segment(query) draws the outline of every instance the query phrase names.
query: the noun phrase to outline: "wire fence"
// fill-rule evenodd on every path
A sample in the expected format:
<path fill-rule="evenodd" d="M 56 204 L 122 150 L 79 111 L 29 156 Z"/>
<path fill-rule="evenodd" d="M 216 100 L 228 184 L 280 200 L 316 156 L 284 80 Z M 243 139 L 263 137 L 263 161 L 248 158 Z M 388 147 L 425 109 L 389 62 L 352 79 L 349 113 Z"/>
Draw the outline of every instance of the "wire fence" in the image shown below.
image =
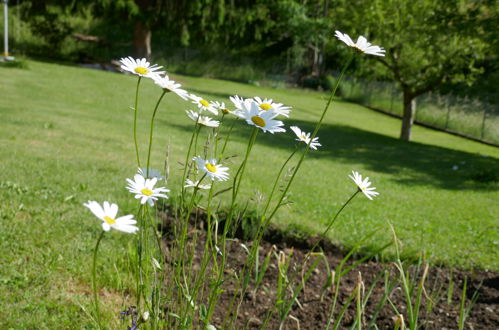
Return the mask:
<path fill-rule="evenodd" d="M 416 98 L 416 121 L 444 130 L 457 133 L 494 144 L 499 144 L 499 105 L 486 102 L 473 98 L 448 95 L 442 95 L 435 93 L 427 93 Z M 341 96 L 348 100 L 400 116 L 403 112 L 403 100 L 401 91 L 395 84 L 387 82 L 368 82 L 353 78 L 347 78 L 342 84 Z"/>

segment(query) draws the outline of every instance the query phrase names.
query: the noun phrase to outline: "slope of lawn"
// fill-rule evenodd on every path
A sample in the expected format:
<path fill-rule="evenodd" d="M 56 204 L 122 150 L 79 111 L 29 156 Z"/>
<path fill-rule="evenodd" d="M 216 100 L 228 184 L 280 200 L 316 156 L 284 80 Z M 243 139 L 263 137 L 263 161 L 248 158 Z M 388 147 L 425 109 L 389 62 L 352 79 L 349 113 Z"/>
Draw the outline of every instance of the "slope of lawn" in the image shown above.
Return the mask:
<path fill-rule="evenodd" d="M 125 189 L 125 178 L 133 176 L 136 168 L 132 137 L 133 105 L 136 77 L 60 65 L 29 61 L 27 69 L 0 68 L 0 197 L 0 246 L 3 252 L 0 262 L 0 323 L 6 328 L 64 328 L 91 327 L 85 311 L 90 308 L 90 274 L 92 250 L 100 230 L 99 221 L 81 204 L 89 200 L 117 202 L 121 208 L 120 214 L 135 212 L 136 203 Z M 361 245 L 368 251 L 386 244 L 391 238 L 389 223 L 393 224 L 406 256 L 424 255 L 433 262 L 464 268 L 499 269 L 499 261 L 496 256 L 499 241 L 499 198 L 497 180 L 499 149 L 415 126 L 411 143 L 397 140 L 400 121 L 370 111 L 360 106 L 338 100 L 333 103 L 319 135 L 322 148 L 309 154 L 291 190 L 290 199 L 293 203 L 283 208 L 273 222 L 280 226 L 315 233 L 321 231 L 327 221 L 355 191 L 356 187 L 347 176 L 353 169 L 370 178 L 381 194 L 373 202 L 359 194 L 341 215 L 330 238 L 347 248 L 353 246 L 375 229 L 376 234 Z M 267 97 L 294 107 L 290 118 L 285 120 L 286 126 L 296 125 L 310 132 L 326 102 L 324 94 L 300 90 L 273 89 L 225 81 L 173 75 L 187 90 L 210 100 L 220 100 L 229 104 L 228 95 Z M 178 191 L 181 170 L 193 126 L 184 111 L 195 106 L 172 95 L 166 95 L 158 114 L 152 164 L 156 168 L 163 168 L 168 145 L 169 188 Z M 289 129 L 283 134 L 259 134 L 241 189 L 252 210 L 258 208 L 256 194 L 267 195 L 276 173 L 295 145 L 293 133 Z M 117 316 L 121 305 L 125 305 L 130 281 L 126 256 L 130 238 L 118 232 L 111 232 L 105 237 L 99 256 L 99 285 L 107 287 L 102 292 L 103 308 Z M 149 80 L 143 80 L 141 87 L 139 130 L 141 155 L 145 157 L 149 117 L 161 90 Z M 226 163 L 234 174 L 252 129 L 242 121 L 235 123 L 232 141 L 226 155 L 237 155 Z M 230 194 L 222 194 L 218 198 L 223 202 Z"/>

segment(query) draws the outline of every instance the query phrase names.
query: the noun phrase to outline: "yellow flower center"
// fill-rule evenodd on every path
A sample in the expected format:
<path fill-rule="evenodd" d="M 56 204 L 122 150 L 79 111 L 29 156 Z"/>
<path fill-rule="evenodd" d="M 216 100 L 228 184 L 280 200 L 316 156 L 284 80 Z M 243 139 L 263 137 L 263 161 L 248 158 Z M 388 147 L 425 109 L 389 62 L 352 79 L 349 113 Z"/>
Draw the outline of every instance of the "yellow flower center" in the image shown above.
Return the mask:
<path fill-rule="evenodd" d="M 265 120 L 258 116 L 253 116 L 252 118 L 251 116 L 251 121 L 257 126 L 261 127 L 265 127 L 266 125 Z"/>
<path fill-rule="evenodd" d="M 110 225 L 112 225 L 116 223 L 116 220 L 108 216 L 104 216 L 104 218 L 105 222 L 106 222 Z"/>
<path fill-rule="evenodd" d="M 208 169 L 207 170 L 213 173 L 215 173 L 217 170 L 216 166 L 212 165 L 214 164 L 208 163 L 204 166 Z"/>
<path fill-rule="evenodd" d="M 226 109 L 222 109 L 222 112 L 225 114 L 229 114 L 230 112 L 230 110 Z"/>
<path fill-rule="evenodd" d="M 265 111 L 272 109 L 272 106 L 270 104 L 266 103 L 263 103 L 259 105 L 260 108 Z"/>
<path fill-rule="evenodd" d="M 153 194 L 153 191 L 149 189 L 145 188 L 141 190 L 141 192 L 143 195 L 150 196 Z"/>
<path fill-rule="evenodd" d="M 307 138 L 303 135 L 302 135 L 299 137 L 303 140 L 307 140 Z"/>
<path fill-rule="evenodd" d="M 201 99 L 199 102 L 202 106 L 207 107 L 209 106 L 209 102 L 205 101 L 207 100 Z"/>
<path fill-rule="evenodd" d="M 364 51 L 356 46 L 353 46 L 354 50 L 358 53 L 364 53 Z"/>
<path fill-rule="evenodd" d="M 134 71 L 139 74 L 143 74 L 144 75 L 150 72 L 149 71 L 149 70 L 143 67 L 136 67 Z"/>

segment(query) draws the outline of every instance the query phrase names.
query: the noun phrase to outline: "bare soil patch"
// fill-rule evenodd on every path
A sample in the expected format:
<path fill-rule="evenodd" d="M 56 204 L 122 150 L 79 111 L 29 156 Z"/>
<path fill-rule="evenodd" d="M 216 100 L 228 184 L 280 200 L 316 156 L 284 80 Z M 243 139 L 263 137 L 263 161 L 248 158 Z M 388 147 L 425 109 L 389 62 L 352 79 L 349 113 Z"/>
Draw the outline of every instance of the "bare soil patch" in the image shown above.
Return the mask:
<path fill-rule="evenodd" d="M 393 329 L 395 320 L 397 314 L 386 300 L 384 275 L 387 271 L 390 280 L 398 277 L 398 271 L 393 263 L 382 263 L 372 260 L 361 263 L 342 278 L 339 287 L 331 287 L 323 294 L 328 275 L 326 264 L 322 261 L 313 273 L 298 297 L 298 303 L 294 304 L 284 325 L 283 329 L 325 329 L 331 314 L 331 308 L 336 290 L 338 295 L 337 305 L 333 314 L 335 319 L 359 283 L 359 275 L 364 284 L 366 295 L 372 286 L 372 291 L 365 308 L 362 328 L 375 325 L 380 329 Z M 473 296 L 477 292 L 478 297 L 465 321 L 465 329 L 499 329 L 499 272 L 479 270 L 465 271 L 432 266 L 428 269 L 419 317 L 419 327 L 425 329 L 457 329 L 459 322 L 459 309 L 464 282 L 467 277 L 466 307 L 470 304 Z M 259 287 L 255 291 L 253 280 L 242 301 L 237 319 L 229 328 L 242 329 L 261 329 L 269 312 L 275 304 L 278 278 L 277 257 L 272 257 L 267 271 Z M 290 277 L 296 287 L 301 277 L 299 270 L 306 255 L 318 238 L 300 239 L 286 234 L 276 229 L 269 229 L 259 247 L 260 266 L 264 263 L 265 256 L 273 249 L 291 256 Z M 245 241 L 236 237 L 228 242 L 227 251 L 227 274 L 239 274 L 243 268 L 247 254 L 242 244 L 250 248 L 251 242 Z M 227 280 L 223 286 L 223 290 L 211 323 L 218 328 L 222 327 L 233 296 L 237 291 L 235 280 Z M 197 235 L 196 254 L 194 260 L 194 269 L 198 269 L 203 250 L 205 239 L 203 216 L 197 216 L 197 225 L 190 228 L 190 235 Z M 407 322 L 407 306 L 401 286 L 398 281 L 389 292 L 388 297 Z M 329 263 L 330 269 L 334 270 L 345 257 L 345 252 L 336 246 L 326 242 L 321 244 Z M 170 247 L 173 238 L 172 227 L 172 218 L 161 212 L 165 245 Z M 346 310 L 340 328 L 345 329 L 352 327 L 356 314 L 355 299 Z M 279 329 L 280 321 L 274 312 L 268 323 L 268 329 Z M 423 271 L 423 267 L 410 266 L 409 271 L 410 275 L 419 280 Z M 345 267 L 354 264 L 355 258 L 348 261 Z"/>

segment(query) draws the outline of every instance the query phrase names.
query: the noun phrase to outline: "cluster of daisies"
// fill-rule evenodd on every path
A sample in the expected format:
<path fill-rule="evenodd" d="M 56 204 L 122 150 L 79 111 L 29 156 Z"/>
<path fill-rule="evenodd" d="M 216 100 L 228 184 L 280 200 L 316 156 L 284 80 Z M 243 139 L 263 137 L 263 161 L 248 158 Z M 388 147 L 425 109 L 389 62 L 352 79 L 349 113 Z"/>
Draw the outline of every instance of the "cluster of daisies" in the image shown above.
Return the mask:
<path fill-rule="evenodd" d="M 187 116 L 198 125 L 214 128 L 220 126 L 220 121 L 204 114 L 205 112 L 215 115 L 222 113 L 222 117 L 229 114 L 245 120 L 247 124 L 255 127 L 265 132 L 276 133 L 285 132 L 284 124 L 278 117 L 282 116 L 288 118 L 292 107 L 275 102 L 271 99 L 262 99 L 258 97 L 244 99 L 236 95 L 229 98 L 234 106 L 233 110 L 229 110 L 223 102 L 214 101 L 210 102 L 181 88 L 181 85 L 170 79 L 165 71 L 161 71 L 162 67 L 157 65 L 152 65 L 145 59 L 135 59 L 131 57 L 121 58 L 121 69 L 141 77 L 149 78 L 165 92 L 172 92 L 184 100 L 189 101 L 195 106 L 197 110 L 186 110 Z M 154 187 L 162 177 L 158 171 L 151 169 L 140 169 L 133 179 L 127 179 L 128 184 L 127 189 L 143 204 L 154 206 L 154 202 L 161 198 L 167 198 L 168 189 L 164 187 Z M 134 233 L 138 232 L 137 222 L 132 215 L 117 217 L 118 211 L 118 206 L 105 201 L 102 206 L 97 201 L 89 201 L 83 205 L 92 211 L 102 222 L 102 229 L 108 232 L 111 228 L 128 233 Z M 229 179 L 229 168 L 220 165 L 215 158 L 207 159 L 197 156 L 192 159 L 202 174 L 201 180 L 194 181 L 188 178 L 185 183 L 184 188 L 211 189 L 211 184 L 202 184 L 202 180 L 206 177 L 212 180 L 225 181 Z M 384 56 L 385 49 L 372 45 L 361 35 L 355 44 L 348 35 L 335 30 L 335 36 L 357 52 L 378 56 Z M 358 188 L 369 200 L 379 194 L 371 184 L 368 178 L 363 179 L 358 172 L 353 171 L 349 177 L 354 181 Z M 289 126 L 296 136 L 296 140 L 304 143 L 310 148 L 316 150 L 321 146 L 317 138 L 295 126 Z"/>
<path fill-rule="evenodd" d="M 229 114 L 245 120 L 248 124 L 258 128 L 265 132 L 276 133 L 285 132 L 284 123 L 277 118 L 278 116 L 289 117 L 292 107 L 275 102 L 271 99 L 264 99 L 257 97 L 245 99 L 236 95 L 230 98 L 233 106 L 231 111 L 223 102 L 213 101 L 208 101 L 181 88 L 181 85 L 170 79 L 165 73 L 160 66 L 152 65 L 144 59 L 135 59 L 128 57 L 121 60 L 123 70 L 143 77 L 150 78 L 165 91 L 174 93 L 183 99 L 192 103 L 195 110 L 190 109 L 186 110 L 187 116 L 198 125 L 214 128 L 219 127 L 221 122 L 210 116 L 217 115 L 221 112 L 223 117 Z M 204 159 L 197 156 L 192 159 L 203 174 L 213 180 L 225 181 L 229 179 L 228 168 L 217 164 L 216 159 Z M 307 144 L 311 148 L 316 150 L 320 145 L 317 137 L 311 138 L 311 134 L 304 131 L 293 125 L 290 129 L 296 134 L 297 140 Z M 186 180 L 184 188 L 210 189 L 211 185 L 203 184 L 199 181 Z"/>

